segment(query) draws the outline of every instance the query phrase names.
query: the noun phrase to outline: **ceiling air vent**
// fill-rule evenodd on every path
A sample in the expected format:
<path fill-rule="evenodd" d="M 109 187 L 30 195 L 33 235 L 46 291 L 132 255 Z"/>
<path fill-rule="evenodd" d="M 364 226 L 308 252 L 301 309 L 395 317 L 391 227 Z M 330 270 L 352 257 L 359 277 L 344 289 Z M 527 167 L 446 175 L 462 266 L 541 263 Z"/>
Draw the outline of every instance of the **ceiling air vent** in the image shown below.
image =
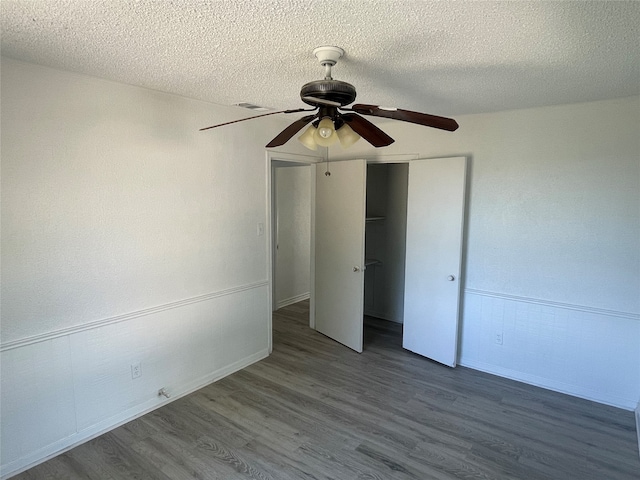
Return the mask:
<path fill-rule="evenodd" d="M 270 110 L 268 108 L 249 103 L 243 102 L 234 105 L 237 106 L 251 110 L 256 111 L 266 111 Z"/>

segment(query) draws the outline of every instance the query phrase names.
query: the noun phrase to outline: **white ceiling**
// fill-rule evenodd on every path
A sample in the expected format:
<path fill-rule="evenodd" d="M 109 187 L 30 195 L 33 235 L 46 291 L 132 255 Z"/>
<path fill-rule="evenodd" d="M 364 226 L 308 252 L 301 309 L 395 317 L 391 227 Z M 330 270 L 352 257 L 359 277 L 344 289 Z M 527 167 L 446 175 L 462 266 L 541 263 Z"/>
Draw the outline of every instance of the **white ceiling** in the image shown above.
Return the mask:
<path fill-rule="evenodd" d="M 491 1 L 271 0 L 202 1 L 124 0 L 1 0 L 2 55 L 226 105 L 247 102 L 278 109 L 303 107 L 298 91 L 305 82 L 322 78 L 324 71 L 310 52 L 319 45 L 338 45 L 347 51 L 333 71 L 333 77 L 356 85 L 359 102 L 391 106 L 448 116 L 621 97 L 640 94 L 640 2 L 566 1 Z"/>

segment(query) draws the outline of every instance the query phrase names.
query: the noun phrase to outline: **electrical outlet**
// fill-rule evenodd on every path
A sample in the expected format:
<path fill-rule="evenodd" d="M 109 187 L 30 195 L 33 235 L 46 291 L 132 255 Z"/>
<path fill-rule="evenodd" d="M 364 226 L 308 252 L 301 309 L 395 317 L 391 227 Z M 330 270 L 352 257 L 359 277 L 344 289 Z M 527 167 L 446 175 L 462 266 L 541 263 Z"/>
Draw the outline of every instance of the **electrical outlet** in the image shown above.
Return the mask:
<path fill-rule="evenodd" d="M 502 345 L 503 343 L 503 336 L 502 332 L 496 332 L 495 337 L 495 343 L 499 345 Z"/>
<path fill-rule="evenodd" d="M 131 378 L 134 379 L 138 378 L 142 375 L 141 368 L 141 362 L 138 362 L 131 364 Z"/>

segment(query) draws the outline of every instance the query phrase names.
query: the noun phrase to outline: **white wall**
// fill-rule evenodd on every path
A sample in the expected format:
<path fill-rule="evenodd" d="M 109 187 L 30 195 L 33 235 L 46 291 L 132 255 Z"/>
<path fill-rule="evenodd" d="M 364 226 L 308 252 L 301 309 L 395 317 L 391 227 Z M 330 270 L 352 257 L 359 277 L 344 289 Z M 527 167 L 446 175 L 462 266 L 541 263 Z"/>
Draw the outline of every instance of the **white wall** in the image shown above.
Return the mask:
<path fill-rule="evenodd" d="M 275 272 L 275 280 L 276 308 L 281 308 L 287 305 L 309 298 L 310 293 L 311 197 L 311 166 L 288 166 L 275 168 L 275 177 L 276 207 L 277 217 L 274 222 L 277 230 L 277 239 L 278 249 L 276 253 Z"/>
<path fill-rule="evenodd" d="M 458 117 L 459 131 L 449 133 L 395 121 L 378 122 L 381 127 L 397 141 L 389 147 L 374 150 L 361 140 L 350 150 L 331 147 L 330 159 L 415 154 L 422 158 L 468 154 L 470 161 L 466 256 L 460 354 L 460 364 L 633 410 L 640 395 L 640 96 L 613 100 Z M 503 333 L 503 345 L 495 344 L 495 333 Z"/>
<path fill-rule="evenodd" d="M 268 287 L 267 234 L 257 236 L 257 223 L 267 224 L 267 167 L 264 144 L 292 120 L 256 120 L 220 130 L 198 132 L 201 127 L 237 118 L 243 111 L 2 58 L 2 211 L 1 374 L 2 476 L 8 475 L 162 404 L 156 392 L 164 386 L 174 398 L 268 355 L 271 306 Z M 140 361 L 142 376 L 132 380 L 130 366 Z"/>

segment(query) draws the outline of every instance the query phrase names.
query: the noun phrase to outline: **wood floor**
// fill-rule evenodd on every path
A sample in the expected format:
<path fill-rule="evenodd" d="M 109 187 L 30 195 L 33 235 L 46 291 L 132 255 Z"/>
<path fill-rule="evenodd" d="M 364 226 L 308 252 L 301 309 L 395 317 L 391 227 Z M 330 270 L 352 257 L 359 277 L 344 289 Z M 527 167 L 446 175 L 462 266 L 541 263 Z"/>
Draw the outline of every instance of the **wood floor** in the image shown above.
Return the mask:
<path fill-rule="evenodd" d="M 308 328 L 308 301 L 284 308 L 274 314 L 274 352 L 267 359 L 99 437 L 15 477 L 19 479 L 332 479 L 590 479 L 607 480 L 640 478 L 640 464 L 633 413 L 604 406 L 460 367 L 449 369 L 402 350 L 400 325 L 373 319 L 366 321 L 365 350 L 359 355 Z"/>

